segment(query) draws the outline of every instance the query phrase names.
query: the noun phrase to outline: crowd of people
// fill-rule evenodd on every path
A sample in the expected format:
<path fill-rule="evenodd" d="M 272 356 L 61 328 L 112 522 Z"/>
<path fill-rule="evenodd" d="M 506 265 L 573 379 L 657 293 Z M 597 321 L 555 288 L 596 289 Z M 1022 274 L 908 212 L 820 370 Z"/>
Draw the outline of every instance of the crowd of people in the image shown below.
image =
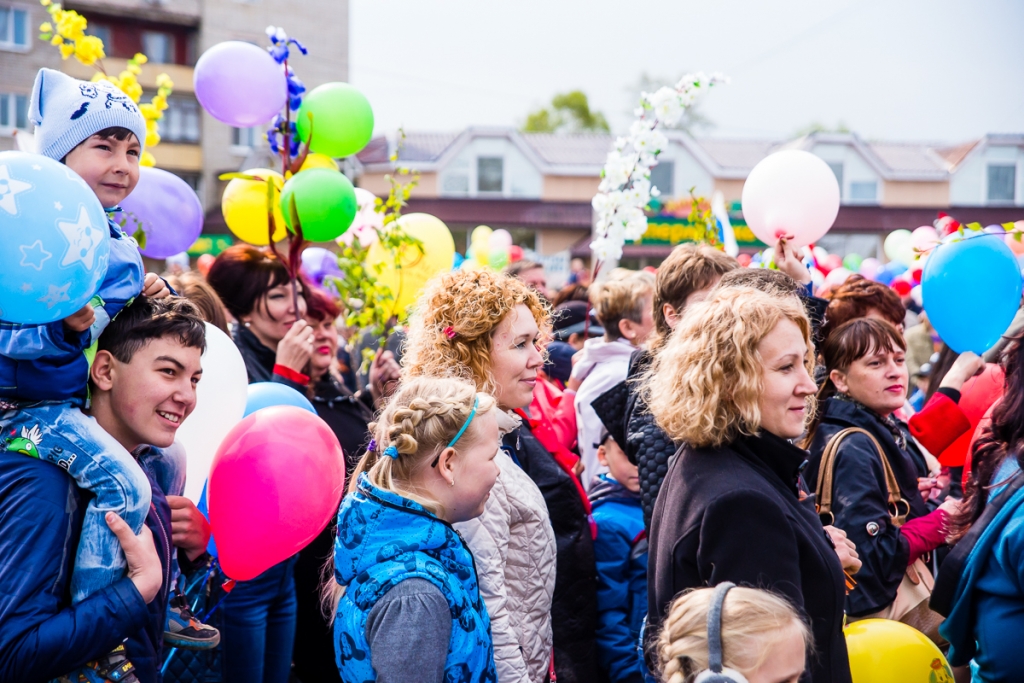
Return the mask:
<path fill-rule="evenodd" d="M 994 359 L 947 349 L 915 302 L 858 275 L 820 297 L 799 254 L 783 237 L 775 247 L 777 269 L 745 268 L 711 245 L 679 245 L 655 272 L 614 269 L 593 282 L 582 268 L 560 292 L 548 291 L 542 265 L 520 260 L 502 274 L 485 269 L 444 272 L 427 283 L 410 315 L 361 375 L 358 367 L 363 331 L 344 329 L 342 303 L 290 271 L 271 250 L 240 244 L 221 253 L 204 275 L 146 273 L 132 239 L 111 222 L 110 269 L 95 301 L 70 317 L 44 325 L 0 323 L 0 681 L 223 681 L 227 683 L 418 681 L 691 683 L 704 671 L 749 683 L 852 681 L 844 625 L 871 617 L 899 621 L 918 629 L 946 651 L 958 680 L 1024 681 L 1015 642 L 1024 630 L 1024 454 L 1024 341 L 1012 328 Z M 278 382 L 306 396 L 343 447 L 347 480 L 336 518 L 299 553 L 245 582 L 220 575 L 209 552 L 210 522 L 184 493 L 186 454 L 174 438 L 195 408 L 208 326 L 231 334 L 251 382 Z M 85 180 L 108 209 L 134 189 L 145 126 L 142 116 L 96 107 L 67 118 L 79 85 L 70 78 L 44 87 L 59 107 L 33 106 L 42 154 L 63 162 Z M 983 419 L 969 418 L 959 404 L 976 375 L 998 365 L 1001 390 Z"/>

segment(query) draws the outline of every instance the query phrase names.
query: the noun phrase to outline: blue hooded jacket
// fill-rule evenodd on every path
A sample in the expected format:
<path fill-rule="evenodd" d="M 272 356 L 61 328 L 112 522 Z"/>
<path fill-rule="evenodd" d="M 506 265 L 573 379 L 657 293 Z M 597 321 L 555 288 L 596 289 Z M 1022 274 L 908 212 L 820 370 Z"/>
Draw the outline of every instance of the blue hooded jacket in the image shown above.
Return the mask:
<path fill-rule="evenodd" d="M 88 332 L 77 333 L 66 330 L 61 319 L 44 325 L 26 325 L 0 321 L 0 398 L 17 399 L 24 401 L 60 401 L 86 397 L 89 365 L 85 350 L 94 343 L 110 321 L 142 291 L 144 268 L 137 244 L 108 219 L 108 225 L 111 238 L 108 269 L 97 295 L 103 305 L 95 308 L 96 321 Z"/>
<path fill-rule="evenodd" d="M 965 564 L 949 616 L 939 628 L 940 634 L 950 642 L 949 661 L 952 666 L 964 666 L 973 659 L 978 668 L 973 679 L 979 683 L 999 683 L 1024 680 L 1024 661 L 1020 654 L 1021 635 L 1024 631 L 1024 487 L 1006 501 L 980 537 Z M 1005 484 L 989 491 L 989 499 L 994 499 L 1002 491 L 1009 479 L 1020 472 L 1017 461 L 1011 457 L 1005 461 L 992 479 Z"/>
<path fill-rule="evenodd" d="M 357 491 L 344 497 L 338 516 L 338 535 L 334 545 L 335 579 L 347 588 L 340 602 L 334 628 L 336 661 L 343 680 L 352 683 L 364 683 L 376 679 L 366 635 L 367 618 L 375 603 L 393 587 L 405 579 L 416 578 L 428 581 L 439 589 L 450 607 L 453 622 L 445 668 L 445 681 L 496 683 L 489 615 L 480 596 L 474 558 L 455 530 L 413 501 L 375 487 L 363 473 L 359 478 Z"/>
<path fill-rule="evenodd" d="M 594 545 L 598 578 L 597 602 L 599 622 L 597 632 L 598 656 L 612 683 L 644 681 L 637 649 L 642 624 L 647 612 L 647 542 L 640 494 L 631 492 L 606 473 L 597 477 L 589 495 L 598 532 Z"/>
<path fill-rule="evenodd" d="M 163 632 L 167 606 L 171 548 L 170 509 L 158 484 L 151 479 L 153 499 L 145 524 L 150 528 L 166 579 L 154 600 L 147 605 L 128 577 L 71 606 L 69 584 L 87 496 L 64 470 L 46 461 L 11 453 L 0 453 L 0 683 L 41 683 L 70 672 L 110 650 L 127 637 L 126 648 L 141 683 L 159 683 Z"/>

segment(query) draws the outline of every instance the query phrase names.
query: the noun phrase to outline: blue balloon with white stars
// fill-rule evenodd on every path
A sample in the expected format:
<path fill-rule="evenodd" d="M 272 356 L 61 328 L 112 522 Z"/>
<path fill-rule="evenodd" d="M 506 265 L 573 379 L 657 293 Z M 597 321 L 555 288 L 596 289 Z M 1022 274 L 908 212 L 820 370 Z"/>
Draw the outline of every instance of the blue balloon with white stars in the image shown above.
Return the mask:
<path fill-rule="evenodd" d="M 96 195 L 81 177 L 63 164 L 44 156 L 15 151 L 0 152 L 0 320 L 25 324 L 45 324 L 71 316 L 89 302 L 99 289 L 108 268 L 110 235 L 106 215 Z"/>

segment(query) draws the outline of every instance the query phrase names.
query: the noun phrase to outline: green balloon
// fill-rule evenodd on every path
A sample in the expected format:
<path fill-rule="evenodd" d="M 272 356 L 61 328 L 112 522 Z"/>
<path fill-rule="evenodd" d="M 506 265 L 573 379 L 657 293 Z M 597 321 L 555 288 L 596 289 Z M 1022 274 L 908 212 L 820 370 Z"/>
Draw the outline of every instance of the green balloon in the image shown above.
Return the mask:
<path fill-rule="evenodd" d="M 509 256 L 507 251 L 494 251 L 489 254 L 488 265 L 493 269 L 500 272 L 509 262 Z"/>
<path fill-rule="evenodd" d="M 852 273 L 857 273 L 859 270 L 863 261 L 862 257 L 855 253 L 850 253 L 843 260 L 843 266 Z"/>
<path fill-rule="evenodd" d="M 342 174 L 328 169 L 314 168 L 299 172 L 286 182 L 281 192 L 281 208 L 288 228 L 292 229 L 291 203 L 293 198 L 304 238 L 314 242 L 329 242 L 335 240 L 351 226 L 357 211 L 357 201 L 352 183 Z"/>
<path fill-rule="evenodd" d="M 312 123 L 313 137 L 309 146 L 311 151 L 324 154 L 334 158 L 348 157 L 362 150 L 371 139 L 374 126 L 374 116 L 369 102 L 361 92 L 347 83 L 333 82 L 316 87 L 304 97 L 297 119 L 297 129 L 300 141 L 308 141 L 311 126 L 309 114 L 313 115 Z"/>

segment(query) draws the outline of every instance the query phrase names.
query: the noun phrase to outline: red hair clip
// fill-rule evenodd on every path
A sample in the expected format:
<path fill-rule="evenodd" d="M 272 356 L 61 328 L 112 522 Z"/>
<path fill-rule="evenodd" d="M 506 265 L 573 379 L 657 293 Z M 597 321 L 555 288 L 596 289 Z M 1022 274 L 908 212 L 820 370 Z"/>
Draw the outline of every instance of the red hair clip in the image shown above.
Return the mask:
<path fill-rule="evenodd" d="M 452 326 L 448 326 L 443 329 L 443 332 L 448 339 L 454 339 L 456 336 L 456 332 Z"/>

